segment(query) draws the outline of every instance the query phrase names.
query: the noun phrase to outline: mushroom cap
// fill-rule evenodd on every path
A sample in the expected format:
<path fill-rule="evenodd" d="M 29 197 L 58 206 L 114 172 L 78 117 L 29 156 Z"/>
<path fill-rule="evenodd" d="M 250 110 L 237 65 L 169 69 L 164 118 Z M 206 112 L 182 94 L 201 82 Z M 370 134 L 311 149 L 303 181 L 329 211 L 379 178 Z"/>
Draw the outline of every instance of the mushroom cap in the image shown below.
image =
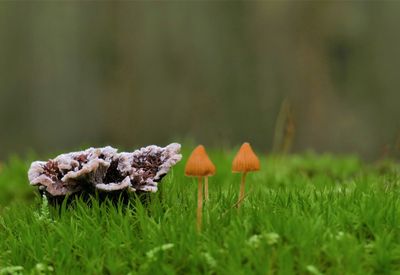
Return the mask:
<path fill-rule="evenodd" d="M 241 147 L 233 160 L 232 169 L 233 172 L 243 172 L 256 171 L 260 170 L 260 163 L 259 159 L 252 149 L 249 143 L 245 142 Z"/>
<path fill-rule="evenodd" d="M 185 175 L 188 176 L 211 176 L 215 174 L 216 170 L 215 166 L 209 158 L 203 145 L 199 145 L 194 149 L 189 158 L 187 161 L 185 168 Z"/>

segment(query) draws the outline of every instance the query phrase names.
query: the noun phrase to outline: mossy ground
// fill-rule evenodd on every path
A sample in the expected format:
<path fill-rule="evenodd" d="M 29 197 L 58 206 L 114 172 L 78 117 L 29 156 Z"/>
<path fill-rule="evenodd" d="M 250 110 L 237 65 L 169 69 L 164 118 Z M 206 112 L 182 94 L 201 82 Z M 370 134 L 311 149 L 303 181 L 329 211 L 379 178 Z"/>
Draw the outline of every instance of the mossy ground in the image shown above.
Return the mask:
<path fill-rule="evenodd" d="M 400 270 L 400 182 L 398 166 L 393 162 L 368 165 L 353 157 L 337 157 L 326 155 L 261 156 L 262 171 L 248 175 L 247 181 L 247 197 L 240 210 L 231 207 L 236 203 L 239 190 L 240 175 L 230 173 L 234 152 L 210 151 L 210 156 L 217 167 L 217 175 L 210 179 L 210 200 L 204 207 L 203 232 L 197 235 L 195 225 L 197 186 L 195 179 L 183 177 L 183 168 L 189 152 L 184 151 L 184 160 L 161 182 L 159 192 L 151 195 L 151 201 L 145 206 L 133 196 L 129 205 L 108 203 L 98 204 L 94 199 L 90 206 L 81 200 L 68 207 L 64 205 L 57 207 L 47 206 L 34 188 L 28 185 L 26 174 L 29 162 L 14 158 L 5 163 L 0 174 L 0 274 L 45 274 L 49 273 L 66 274 L 277 274 L 394 274 Z"/>

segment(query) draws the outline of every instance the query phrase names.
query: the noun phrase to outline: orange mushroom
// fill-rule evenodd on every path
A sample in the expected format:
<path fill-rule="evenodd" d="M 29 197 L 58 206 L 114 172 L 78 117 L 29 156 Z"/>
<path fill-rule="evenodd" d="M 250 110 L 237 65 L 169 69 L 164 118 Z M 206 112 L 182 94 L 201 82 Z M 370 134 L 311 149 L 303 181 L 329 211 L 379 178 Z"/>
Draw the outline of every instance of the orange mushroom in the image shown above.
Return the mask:
<path fill-rule="evenodd" d="M 199 233 L 201 231 L 202 221 L 203 196 L 203 192 L 202 181 L 203 177 L 207 177 L 214 174 L 216 170 L 214 165 L 209 158 L 203 145 L 198 145 L 191 154 L 186 164 L 185 169 L 185 175 L 188 176 L 198 177 L 198 195 L 197 218 L 197 229 Z M 208 189 L 206 189 L 206 193 L 208 196 Z"/>
<path fill-rule="evenodd" d="M 232 171 L 238 173 L 242 173 L 240 192 L 237 204 L 238 208 L 239 207 L 244 198 L 245 192 L 245 182 L 246 176 L 248 172 L 256 171 L 260 170 L 260 162 L 257 156 L 252 149 L 249 143 L 244 143 L 241 147 L 233 160 Z"/>

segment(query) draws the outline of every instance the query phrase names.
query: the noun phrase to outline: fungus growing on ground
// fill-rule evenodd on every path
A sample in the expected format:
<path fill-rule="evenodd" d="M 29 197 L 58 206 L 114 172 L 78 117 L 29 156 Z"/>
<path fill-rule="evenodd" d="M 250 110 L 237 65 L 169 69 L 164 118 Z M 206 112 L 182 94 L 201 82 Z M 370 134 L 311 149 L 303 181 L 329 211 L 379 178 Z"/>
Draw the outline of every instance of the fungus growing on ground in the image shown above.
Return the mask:
<path fill-rule="evenodd" d="M 37 161 L 32 163 L 28 173 L 29 180 L 31 185 L 38 186 L 40 192 L 44 193 L 47 197 L 64 197 L 68 195 L 85 193 L 86 194 L 93 194 L 97 192 L 110 193 L 120 193 L 124 191 L 137 192 L 157 192 L 157 183 L 167 174 L 171 167 L 181 160 L 180 148 L 180 144 L 174 143 L 163 148 L 153 145 L 137 150 L 132 153 L 118 153 L 117 150 L 111 147 L 97 148 L 90 148 L 84 151 L 63 154 L 53 159 L 46 161 Z"/>
<path fill-rule="evenodd" d="M 242 173 L 242 177 L 241 181 L 240 192 L 237 204 L 239 208 L 243 200 L 245 195 L 245 184 L 246 176 L 248 172 L 256 171 L 260 170 L 260 162 L 258 158 L 252 149 L 249 143 L 244 143 L 241 147 L 233 160 L 232 171 L 238 173 Z"/>
<path fill-rule="evenodd" d="M 198 179 L 198 193 L 197 216 L 197 229 L 199 233 L 201 231 L 202 221 L 203 196 L 203 192 L 202 181 L 203 177 L 207 177 L 214 174 L 216 169 L 214 165 L 209 158 L 203 145 L 198 145 L 191 154 L 186 164 L 185 169 L 185 175 L 199 178 Z"/>

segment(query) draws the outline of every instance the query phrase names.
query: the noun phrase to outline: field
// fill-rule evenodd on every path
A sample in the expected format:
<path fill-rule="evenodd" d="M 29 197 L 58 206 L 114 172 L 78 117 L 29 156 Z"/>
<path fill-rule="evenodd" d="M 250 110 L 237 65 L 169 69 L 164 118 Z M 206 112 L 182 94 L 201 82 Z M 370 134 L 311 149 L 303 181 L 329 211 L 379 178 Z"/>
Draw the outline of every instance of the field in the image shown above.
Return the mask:
<path fill-rule="evenodd" d="M 105 203 L 100 205 L 93 199 L 91 207 L 81 200 L 70 207 L 62 206 L 55 208 L 47 205 L 28 183 L 26 173 L 30 160 L 11 159 L 4 164 L 0 173 L 0 274 L 243 274 L 396 274 L 400 268 L 400 230 L 399 167 L 393 162 L 387 161 L 371 164 L 366 164 L 354 157 L 309 154 L 285 156 L 261 156 L 262 171 L 249 174 L 246 191 L 248 195 L 240 209 L 234 207 L 239 191 L 240 175 L 231 173 L 231 162 L 235 152 L 210 151 L 210 156 L 217 167 L 217 174 L 210 179 L 210 201 L 204 205 L 203 230 L 200 235 L 196 233 L 197 184 L 195 179 L 183 176 L 184 164 L 189 152 L 185 149 L 184 158 L 162 182 L 158 193 L 152 194 L 148 204 L 143 205 L 137 197 L 133 197 L 129 205 Z"/>

